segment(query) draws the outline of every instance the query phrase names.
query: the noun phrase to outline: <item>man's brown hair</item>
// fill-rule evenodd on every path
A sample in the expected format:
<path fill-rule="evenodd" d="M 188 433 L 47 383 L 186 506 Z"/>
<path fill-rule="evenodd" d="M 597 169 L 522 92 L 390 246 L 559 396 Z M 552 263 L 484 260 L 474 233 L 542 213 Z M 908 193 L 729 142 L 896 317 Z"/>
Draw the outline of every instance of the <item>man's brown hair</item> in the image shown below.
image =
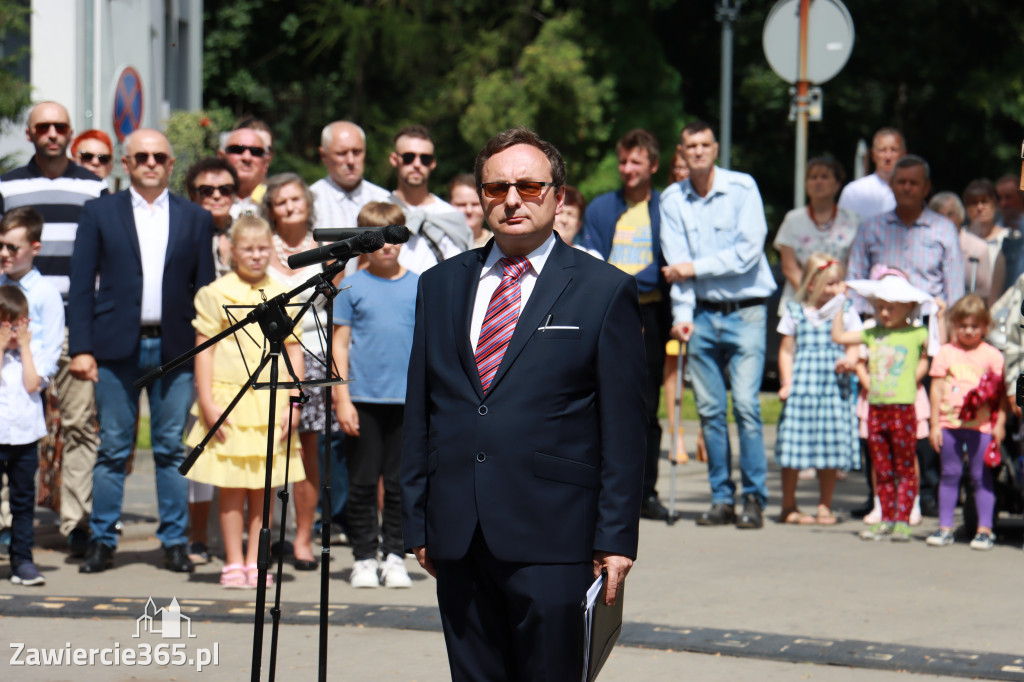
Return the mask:
<path fill-rule="evenodd" d="M 555 146 L 539 137 L 535 132 L 524 127 L 518 127 L 505 130 L 492 137 L 485 145 L 478 154 L 474 165 L 474 176 L 478 189 L 482 181 L 482 169 L 488 159 L 494 155 L 511 147 L 522 144 L 538 148 L 547 158 L 551 168 L 552 181 L 556 189 L 564 186 L 566 173 L 564 160 L 560 153 Z"/>
<path fill-rule="evenodd" d="M 659 148 L 658 141 L 654 134 L 645 129 L 639 128 L 635 128 L 624 134 L 619 140 L 616 145 L 616 151 L 618 155 L 625 151 L 630 151 L 637 148 L 641 148 L 647 150 L 649 160 L 653 166 L 659 161 Z"/>

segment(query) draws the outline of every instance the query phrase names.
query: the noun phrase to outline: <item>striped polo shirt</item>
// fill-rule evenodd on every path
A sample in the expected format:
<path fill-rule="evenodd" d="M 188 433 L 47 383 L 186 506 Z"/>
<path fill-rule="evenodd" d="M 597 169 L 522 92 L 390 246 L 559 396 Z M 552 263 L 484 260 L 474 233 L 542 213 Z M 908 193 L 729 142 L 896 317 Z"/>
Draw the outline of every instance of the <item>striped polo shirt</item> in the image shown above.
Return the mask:
<path fill-rule="evenodd" d="M 70 265 L 79 219 L 84 203 L 107 193 L 107 182 L 88 170 L 71 161 L 61 177 L 50 179 L 44 175 L 33 157 L 27 164 L 0 176 L 0 215 L 11 209 L 26 206 L 36 209 L 44 219 L 40 253 L 34 260 L 34 265 L 60 292 L 66 304 L 70 278 Z"/>

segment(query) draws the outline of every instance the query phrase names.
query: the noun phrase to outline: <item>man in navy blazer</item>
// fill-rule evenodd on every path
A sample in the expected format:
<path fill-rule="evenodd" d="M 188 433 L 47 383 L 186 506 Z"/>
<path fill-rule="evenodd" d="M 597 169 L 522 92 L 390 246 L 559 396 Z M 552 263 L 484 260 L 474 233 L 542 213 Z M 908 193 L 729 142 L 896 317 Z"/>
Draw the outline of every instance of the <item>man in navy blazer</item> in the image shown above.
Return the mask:
<path fill-rule="evenodd" d="M 211 214 L 167 191 L 174 162 L 169 141 L 158 130 L 140 129 L 126 139 L 122 163 L 132 182 L 128 190 L 85 203 L 72 255 L 68 315 L 72 375 L 95 382 L 101 441 L 93 474 L 92 542 L 79 572 L 97 574 L 111 565 L 118 538 L 115 525 L 121 517 L 125 471 L 134 435 L 140 393 L 132 383 L 150 370 L 189 350 L 195 344 L 193 300 L 197 290 L 214 279 L 214 268 L 209 244 L 214 230 Z M 186 551 L 187 481 L 177 470 L 183 458 L 182 434 L 192 394 L 193 375 L 190 364 L 166 375 L 147 387 L 160 519 L 157 535 L 165 551 L 165 566 L 175 572 L 194 570 Z"/>
<path fill-rule="evenodd" d="M 604 568 L 609 576 L 608 602 L 612 602 L 636 555 L 645 445 L 644 350 L 635 278 L 564 243 L 552 231 L 564 201 L 565 166 L 557 150 L 527 129 L 512 129 L 493 137 L 477 157 L 475 172 L 485 216 L 495 236 L 488 246 L 461 254 L 425 271 L 420 280 L 406 404 L 402 469 L 404 542 L 437 582 L 437 592 L 453 680 L 571 680 L 581 675 L 582 601 L 589 585 Z M 486 391 L 475 356 L 493 292 L 505 286 L 501 258 L 526 257 L 515 329 Z"/>

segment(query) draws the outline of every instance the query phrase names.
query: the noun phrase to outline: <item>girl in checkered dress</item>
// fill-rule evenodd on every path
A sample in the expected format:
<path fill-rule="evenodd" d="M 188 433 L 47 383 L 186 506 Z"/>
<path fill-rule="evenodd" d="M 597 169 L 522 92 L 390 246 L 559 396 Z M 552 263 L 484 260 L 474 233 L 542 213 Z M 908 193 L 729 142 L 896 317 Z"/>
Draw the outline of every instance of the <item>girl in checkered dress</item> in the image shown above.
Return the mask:
<path fill-rule="evenodd" d="M 847 349 L 831 340 L 832 319 L 842 314 L 846 329 L 860 329 L 860 319 L 842 293 L 843 266 L 830 256 L 818 253 L 809 257 L 805 265 L 800 285 L 792 301 L 787 304 L 777 329 L 782 335 L 779 354 L 781 385 L 778 395 L 785 403 L 778 431 L 775 453 L 777 462 L 782 468 L 782 508 L 779 521 L 785 523 L 832 525 L 837 521 L 830 507 L 838 470 L 851 468 L 858 452 L 857 423 L 855 412 L 856 380 L 852 373 L 857 361 L 856 347 Z M 796 505 L 795 493 L 799 470 L 805 468 L 818 469 L 819 499 L 816 517 L 801 512 Z"/>

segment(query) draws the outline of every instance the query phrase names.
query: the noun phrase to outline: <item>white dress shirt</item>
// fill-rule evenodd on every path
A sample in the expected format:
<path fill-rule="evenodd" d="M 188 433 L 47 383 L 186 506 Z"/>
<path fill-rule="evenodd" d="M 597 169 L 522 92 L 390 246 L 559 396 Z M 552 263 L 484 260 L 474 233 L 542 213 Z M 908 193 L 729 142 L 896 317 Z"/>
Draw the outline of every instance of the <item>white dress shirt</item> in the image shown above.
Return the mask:
<path fill-rule="evenodd" d="M 16 350 L 1 350 L 2 368 L 0 368 L 0 414 L 5 415 L 0 421 L 0 443 L 8 445 L 23 445 L 36 442 L 47 434 L 43 410 L 40 389 L 31 394 L 26 391 L 23 381 L 23 368 L 20 351 Z M 35 341 L 31 350 L 35 352 Z"/>
<path fill-rule="evenodd" d="M 492 296 L 499 285 L 503 276 L 503 269 L 498 261 L 506 256 L 495 242 L 483 265 L 476 294 L 471 321 L 470 340 L 472 348 L 475 354 L 484 318 Z M 555 240 L 553 233 L 538 248 L 526 256 L 529 261 L 530 266 L 520 279 L 521 292 L 520 314 L 525 307 L 534 289 L 537 280 L 553 248 Z"/>
<path fill-rule="evenodd" d="M 141 325 L 157 325 L 161 324 L 162 306 L 162 286 L 165 260 L 169 234 L 169 193 L 166 188 L 151 205 L 131 187 L 129 189 L 142 263 L 143 278 L 141 316 Z"/>

